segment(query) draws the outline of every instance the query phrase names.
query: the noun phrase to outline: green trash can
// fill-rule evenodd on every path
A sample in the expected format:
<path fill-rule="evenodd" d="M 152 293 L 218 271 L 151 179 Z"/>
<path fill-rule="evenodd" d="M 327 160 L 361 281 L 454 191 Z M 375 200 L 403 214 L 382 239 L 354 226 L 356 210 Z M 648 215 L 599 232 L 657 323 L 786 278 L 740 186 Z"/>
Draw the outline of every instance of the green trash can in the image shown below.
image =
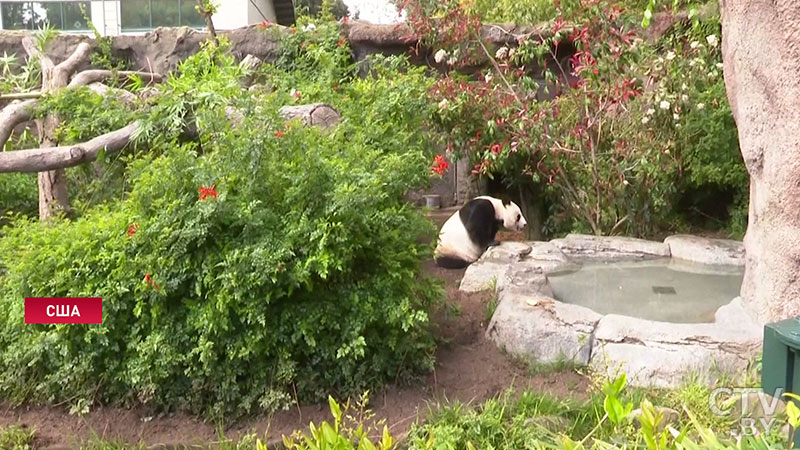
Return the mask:
<path fill-rule="evenodd" d="M 762 389 L 765 393 L 774 397 L 780 397 L 785 401 L 790 400 L 782 395 L 786 392 L 800 393 L 800 317 L 789 319 L 765 325 L 762 355 Z M 794 448 L 800 448 L 800 432 L 796 432 L 794 438 Z"/>

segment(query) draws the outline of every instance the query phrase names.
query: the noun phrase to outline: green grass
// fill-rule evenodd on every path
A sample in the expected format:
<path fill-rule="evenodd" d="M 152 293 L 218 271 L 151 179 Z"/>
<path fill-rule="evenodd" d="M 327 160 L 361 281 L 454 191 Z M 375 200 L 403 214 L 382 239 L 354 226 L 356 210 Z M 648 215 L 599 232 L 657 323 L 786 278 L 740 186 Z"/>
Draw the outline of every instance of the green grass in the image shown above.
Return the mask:
<path fill-rule="evenodd" d="M 490 322 L 492 318 L 497 307 L 499 300 L 498 295 L 495 291 L 487 303 L 484 307 L 484 317 L 485 323 Z"/>
<path fill-rule="evenodd" d="M 0 428 L 0 449 L 5 450 L 27 450 L 31 448 L 35 433 L 33 429 L 20 427 L 16 425 L 9 426 Z"/>
<path fill-rule="evenodd" d="M 548 362 L 538 362 L 534 361 L 528 362 L 529 371 L 531 375 L 543 375 L 567 371 L 577 371 L 585 366 L 581 365 L 572 358 L 567 357 L 567 355 L 561 354 L 554 361 Z"/>
<path fill-rule="evenodd" d="M 629 418 L 617 425 L 603 419 L 605 395 L 599 387 L 604 381 L 597 377 L 585 400 L 557 398 L 547 394 L 525 391 L 517 395 L 511 390 L 480 405 L 470 407 L 462 403 L 439 404 L 431 411 L 426 422 L 415 424 L 409 435 L 408 450 L 428 448 L 471 449 L 499 449 L 561 448 L 562 435 L 579 442 L 591 433 L 591 438 L 614 444 L 618 448 L 644 448 L 644 438 L 636 419 Z M 696 381 L 675 389 L 651 389 L 627 387 L 620 398 L 621 403 L 631 403 L 634 409 L 640 407 L 646 399 L 655 406 L 673 409 L 678 413 L 678 420 L 669 424 L 678 430 L 686 429 L 693 440 L 703 442 L 706 437 L 698 430 L 711 428 L 721 440 L 728 439 L 730 431 L 736 428 L 739 419 L 734 414 L 717 415 L 712 412 L 709 403 L 712 388 Z M 785 444 L 785 437 L 779 434 L 780 426 L 776 426 L 764 440 L 775 448 Z M 743 443 L 744 447 L 726 447 L 731 448 L 750 448 Z M 435 441 L 433 448 L 427 445 Z M 721 448 L 704 442 L 714 448 Z"/>

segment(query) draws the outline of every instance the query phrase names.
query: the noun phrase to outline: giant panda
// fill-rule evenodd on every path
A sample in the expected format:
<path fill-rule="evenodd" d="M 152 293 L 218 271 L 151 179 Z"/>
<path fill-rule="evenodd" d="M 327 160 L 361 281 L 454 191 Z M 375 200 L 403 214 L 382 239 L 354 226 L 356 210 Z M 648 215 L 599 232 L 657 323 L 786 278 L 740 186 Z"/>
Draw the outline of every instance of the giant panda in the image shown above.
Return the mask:
<path fill-rule="evenodd" d="M 440 267 L 451 269 L 463 268 L 474 262 L 491 246 L 500 244 L 494 239 L 501 224 L 505 229 L 518 231 L 523 230 L 527 223 L 521 212 L 520 208 L 513 202 L 506 202 L 490 196 L 478 196 L 468 202 L 455 213 L 445 222 L 440 231 L 434 257 L 436 264 Z"/>

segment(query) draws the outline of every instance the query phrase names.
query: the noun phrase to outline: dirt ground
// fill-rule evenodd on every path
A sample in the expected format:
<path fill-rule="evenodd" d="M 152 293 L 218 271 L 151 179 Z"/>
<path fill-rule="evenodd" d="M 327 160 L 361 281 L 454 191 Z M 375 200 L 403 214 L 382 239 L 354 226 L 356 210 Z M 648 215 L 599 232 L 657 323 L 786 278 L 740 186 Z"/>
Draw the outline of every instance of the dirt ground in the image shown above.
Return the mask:
<path fill-rule="evenodd" d="M 449 301 L 457 312 L 443 312 L 434 317 L 438 335 L 446 342 L 437 349 L 435 370 L 417 386 L 388 386 L 384 391 L 371 394 L 370 406 L 377 419 L 384 418 L 395 436 L 402 436 L 414 421 L 422 418 L 436 402 L 456 401 L 475 405 L 513 386 L 518 390 L 527 388 L 564 397 L 581 395 L 587 391 L 588 380 L 573 371 L 540 374 L 531 376 L 529 369 L 505 356 L 484 334 L 487 302 L 492 298 L 489 292 L 466 294 L 458 291 L 458 284 L 465 271 L 440 269 L 428 261 L 424 266 L 426 273 L 444 280 Z M 15 424 L 35 428 L 37 447 L 71 448 L 78 443 L 95 438 L 131 443 L 158 444 L 206 444 L 219 440 L 218 426 L 181 414 L 150 418 L 144 409 L 96 408 L 82 417 L 70 415 L 65 407 L 28 407 L 12 408 L 0 404 L 0 426 Z M 327 404 L 303 406 L 225 426 L 224 436 L 231 438 L 254 432 L 262 437 L 267 434 L 267 442 L 279 442 L 282 435 L 289 435 L 295 429 L 306 429 L 310 421 L 330 420 Z M 512 233 L 498 235 L 500 241 L 519 238 Z"/>

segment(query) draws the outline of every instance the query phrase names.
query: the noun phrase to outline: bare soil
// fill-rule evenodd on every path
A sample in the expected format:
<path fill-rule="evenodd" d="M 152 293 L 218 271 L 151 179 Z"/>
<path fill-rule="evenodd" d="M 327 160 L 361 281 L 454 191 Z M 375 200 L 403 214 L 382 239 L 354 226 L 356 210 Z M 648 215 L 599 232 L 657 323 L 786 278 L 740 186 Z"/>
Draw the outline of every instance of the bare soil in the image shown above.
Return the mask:
<path fill-rule="evenodd" d="M 588 387 L 588 380 L 574 371 L 568 371 L 531 375 L 530 369 L 506 356 L 485 337 L 487 309 L 492 293 L 488 292 L 470 294 L 458 292 L 458 284 L 465 270 L 440 269 L 431 261 L 425 263 L 424 269 L 427 273 L 444 281 L 449 307 L 435 314 L 436 334 L 443 342 L 437 350 L 435 370 L 416 386 L 388 386 L 384 391 L 370 395 L 370 406 L 377 419 L 385 419 L 394 436 L 403 436 L 414 422 L 422 419 L 437 403 L 457 401 L 475 405 L 513 386 L 516 390 L 529 389 L 562 397 L 584 397 Z M 292 409 L 223 426 L 203 422 L 197 418 L 181 414 L 149 418 L 147 410 L 98 407 L 83 416 L 69 415 L 66 407 L 42 407 L 26 406 L 13 408 L 0 404 L 0 427 L 15 424 L 36 429 L 36 447 L 73 448 L 86 440 L 97 439 L 149 445 L 208 444 L 219 440 L 221 428 L 226 438 L 236 438 L 248 433 L 255 433 L 270 442 L 280 442 L 281 435 L 288 435 L 297 429 L 306 429 L 310 421 L 317 423 L 329 419 L 327 403 L 301 406 Z M 519 239 L 513 233 L 497 235 L 500 240 Z"/>

